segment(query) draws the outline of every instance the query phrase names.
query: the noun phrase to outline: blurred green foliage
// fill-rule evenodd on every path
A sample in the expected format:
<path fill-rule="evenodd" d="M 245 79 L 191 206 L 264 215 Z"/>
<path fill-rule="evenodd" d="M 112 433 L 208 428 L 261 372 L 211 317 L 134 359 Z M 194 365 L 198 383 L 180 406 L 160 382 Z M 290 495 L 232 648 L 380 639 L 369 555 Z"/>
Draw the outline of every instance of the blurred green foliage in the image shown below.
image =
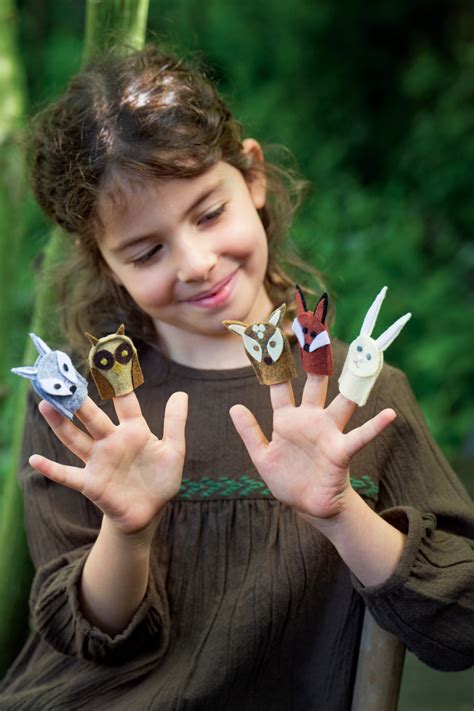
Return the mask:
<path fill-rule="evenodd" d="M 452 461 L 469 437 L 474 438 L 474 302 L 474 202 L 472 192 L 474 169 L 474 6 L 466 1 L 429 0 L 381 0 L 374 2 L 327 0 L 295 0 L 291 3 L 271 1 L 151 0 L 149 23 L 150 37 L 185 55 L 199 53 L 246 131 L 264 144 L 283 143 L 294 152 L 302 175 L 311 181 L 314 189 L 292 230 L 292 238 L 305 258 L 325 273 L 337 310 L 335 334 L 347 340 L 353 338 L 374 295 L 384 283 L 390 287 L 378 324 L 380 330 L 409 309 L 414 316 L 388 353 L 388 361 L 406 370 L 434 435 Z M 22 51 L 27 73 L 30 106 L 37 110 L 62 89 L 70 75 L 80 68 L 85 3 L 74 0 L 19 0 Z M 45 243 L 48 227 L 29 197 L 26 206 L 29 228 L 23 256 L 25 277 L 16 289 L 17 332 L 12 337 L 12 366 L 21 355 L 31 313 L 31 265 Z M 1 430 L 8 433 L 7 415 Z"/>

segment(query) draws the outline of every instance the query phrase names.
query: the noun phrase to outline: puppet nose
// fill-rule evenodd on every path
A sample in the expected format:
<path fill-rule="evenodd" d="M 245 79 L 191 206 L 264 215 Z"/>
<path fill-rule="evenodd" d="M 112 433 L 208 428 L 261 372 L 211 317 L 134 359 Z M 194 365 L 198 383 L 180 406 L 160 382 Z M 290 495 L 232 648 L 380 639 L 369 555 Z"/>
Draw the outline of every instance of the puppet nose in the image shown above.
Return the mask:
<path fill-rule="evenodd" d="M 304 351 L 309 352 L 310 347 L 309 344 L 305 343 L 303 349 Z"/>
<path fill-rule="evenodd" d="M 77 388 L 75 385 L 71 385 L 73 386 L 70 386 L 70 390 L 71 394 L 74 394 L 76 392 Z"/>
<path fill-rule="evenodd" d="M 264 359 L 265 364 L 270 365 L 274 364 L 273 363 L 273 359 L 269 356 L 265 356 Z"/>

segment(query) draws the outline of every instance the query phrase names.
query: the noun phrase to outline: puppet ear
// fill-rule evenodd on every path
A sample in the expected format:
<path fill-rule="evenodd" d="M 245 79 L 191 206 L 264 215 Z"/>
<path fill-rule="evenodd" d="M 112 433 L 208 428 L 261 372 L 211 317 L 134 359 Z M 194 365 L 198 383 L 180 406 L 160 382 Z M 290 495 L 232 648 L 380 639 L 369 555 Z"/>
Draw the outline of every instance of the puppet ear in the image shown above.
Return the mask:
<path fill-rule="evenodd" d="M 124 335 L 125 333 L 125 328 L 124 324 L 121 324 L 118 328 L 116 332 L 117 335 Z"/>
<path fill-rule="evenodd" d="M 41 355 L 45 355 L 51 352 L 51 350 L 47 344 L 38 336 L 33 333 L 29 333 L 30 337 L 35 345 L 37 352 Z"/>
<path fill-rule="evenodd" d="M 381 307 L 387 291 L 387 286 L 384 286 L 378 294 L 367 312 L 365 317 L 360 331 L 360 335 L 364 335 L 371 336 L 374 327 Z"/>
<path fill-rule="evenodd" d="M 408 313 L 401 317 L 389 327 L 376 339 L 376 343 L 381 352 L 387 349 L 399 334 L 404 326 L 408 321 L 411 317 L 412 313 Z"/>
<path fill-rule="evenodd" d="M 298 315 L 302 313 L 307 311 L 307 307 L 304 295 L 301 289 L 298 285 L 295 285 L 296 292 L 295 296 L 296 296 Z"/>
<path fill-rule="evenodd" d="M 282 304 L 270 314 L 267 322 L 276 327 L 277 327 L 280 321 L 283 317 L 286 309 L 286 303 Z"/>
<path fill-rule="evenodd" d="M 132 364 L 132 380 L 133 388 L 135 389 L 144 383 L 144 377 L 142 372 L 137 354 L 135 353 L 133 357 Z"/>
<path fill-rule="evenodd" d="M 328 308 L 328 293 L 324 292 L 318 302 L 315 308 L 314 313 L 316 318 L 324 325 L 326 319 Z"/>
<path fill-rule="evenodd" d="M 87 332 L 85 332 L 86 337 L 87 337 L 93 347 L 96 343 L 97 343 L 99 339 Z"/>
<path fill-rule="evenodd" d="M 242 336 L 244 336 L 246 328 L 249 327 L 244 322 L 230 321 L 227 320 L 222 322 L 229 330 Z"/>
<path fill-rule="evenodd" d="M 11 372 L 28 379 L 33 380 L 37 375 L 37 368 L 33 366 L 24 366 L 26 367 L 11 368 Z"/>

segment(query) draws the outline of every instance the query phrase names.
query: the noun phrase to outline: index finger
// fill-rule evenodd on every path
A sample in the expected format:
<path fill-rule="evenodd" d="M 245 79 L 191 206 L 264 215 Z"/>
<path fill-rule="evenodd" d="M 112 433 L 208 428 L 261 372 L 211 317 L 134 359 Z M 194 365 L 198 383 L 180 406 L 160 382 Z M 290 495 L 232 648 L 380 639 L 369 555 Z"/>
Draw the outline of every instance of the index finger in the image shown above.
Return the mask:
<path fill-rule="evenodd" d="M 328 385 L 328 376 L 310 373 L 307 373 L 307 377 L 302 396 L 302 404 L 311 405 L 315 405 L 323 408 L 326 400 Z"/>

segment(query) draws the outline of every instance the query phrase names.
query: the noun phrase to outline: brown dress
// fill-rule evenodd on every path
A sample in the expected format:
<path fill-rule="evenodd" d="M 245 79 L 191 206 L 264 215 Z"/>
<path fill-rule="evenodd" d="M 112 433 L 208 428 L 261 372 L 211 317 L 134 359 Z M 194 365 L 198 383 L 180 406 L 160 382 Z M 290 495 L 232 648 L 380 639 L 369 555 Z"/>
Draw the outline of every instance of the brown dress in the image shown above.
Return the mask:
<path fill-rule="evenodd" d="M 397 569 L 385 583 L 365 588 L 350 572 L 327 539 L 286 506 L 274 499 L 254 468 L 228 416 L 229 407 L 238 402 L 248 405 L 270 437 L 272 416 L 268 387 L 259 385 L 251 367 L 223 371 L 203 371 L 174 364 L 149 348 L 140 355 L 146 383 L 137 392 L 150 429 L 161 437 L 164 404 L 172 392 L 184 389 L 190 396 L 186 459 L 181 492 L 167 506 L 152 549 L 150 580 L 146 596 L 125 631 L 112 638 L 87 622 L 79 608 L 77 588 L 82 568 L 100 527 L 102 513 L 82 495 L 45 479 L 25 464 L 20 475 L 25 499 L 28 540 L 36 571 L 30 599 L 31 635 L 0 687 L 0 710 L 30 709 L 197 710 L 281 711 L 314 709 L 342 711 L 350 706 L 364 602 L 381 625 L 396 634 L 424 663 L 441 670 L 462 670 L 474 664 L 474 513 L 470 499 L 430 436 L 403 373 L 386 365 L 366 406 L 358 409 L 349 426 L 356 427 L 386 406 L 393 406 L 399 417 L 386 431 L 354 458 L 351 468 L 352 485 L 369 505 L 409 537 Z M 31 398 L 24 442 L 24 462 L 33 451 L 63 462 L 77 462 L 50 433 Z M 334 344 L 335 373 L 330 382 L 329 400 L 335 396 L 346 346 Z M 298 403 L 305 380 L 297 359 L 300 374 L 293 384 Z"/>

